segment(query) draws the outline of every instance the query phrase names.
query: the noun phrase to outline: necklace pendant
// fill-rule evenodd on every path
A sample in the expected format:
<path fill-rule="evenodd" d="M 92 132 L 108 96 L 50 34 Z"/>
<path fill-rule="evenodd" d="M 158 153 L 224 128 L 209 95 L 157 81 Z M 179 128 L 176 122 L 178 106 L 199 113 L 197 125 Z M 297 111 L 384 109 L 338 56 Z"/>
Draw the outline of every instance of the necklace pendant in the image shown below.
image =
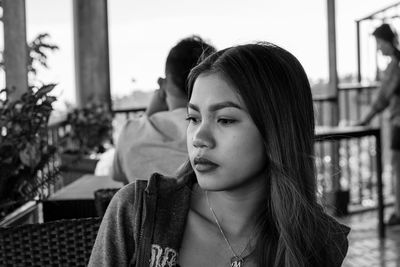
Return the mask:
<path fill-rule="evenodd" d="M 244 266 L 244 259 L 240 257 L 236 256 L 234 257 L 232 257 L 231 260 L 231 267 L 240 267 Z"/>

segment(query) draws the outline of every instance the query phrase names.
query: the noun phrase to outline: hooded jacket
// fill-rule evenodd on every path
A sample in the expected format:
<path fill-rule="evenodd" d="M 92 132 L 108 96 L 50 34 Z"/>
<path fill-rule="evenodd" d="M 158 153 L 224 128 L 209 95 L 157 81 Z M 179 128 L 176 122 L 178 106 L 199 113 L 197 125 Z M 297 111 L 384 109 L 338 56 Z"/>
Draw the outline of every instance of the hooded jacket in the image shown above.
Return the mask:
<path fill-rule="evenodd" d="M 148 182 L 139 180 L 127 185 L 117 192 L 110 203 L 104 216 L 94 245 L 88 266 L 122 266 L 151 267 L 178 266 L 178 254 L 184 231 L 190 205 L 191 190 L 193 182 L 185 183 L 179 183 L 176 178 L 170 178 L 154 173 Z M 347 236 L 349 228 L 338 223 L 328 216 L 335 227 L 335 231 L 326 231 L 331 236 L 327 237 L 329 248 L 324 251 L 331 251 L 329 256 L 321 256 L 327 259 L 323 267 L 340 266 L 347 252 L 348 247 Z"/>

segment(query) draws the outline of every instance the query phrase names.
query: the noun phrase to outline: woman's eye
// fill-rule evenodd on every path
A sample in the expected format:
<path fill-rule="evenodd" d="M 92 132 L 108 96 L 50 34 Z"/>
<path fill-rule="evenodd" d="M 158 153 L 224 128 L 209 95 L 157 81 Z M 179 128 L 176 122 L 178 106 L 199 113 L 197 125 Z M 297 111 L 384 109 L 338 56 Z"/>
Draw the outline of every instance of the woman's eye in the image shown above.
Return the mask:
<path fill-rule="evenodd" d="M 199 119 L 192 115 L 187 115 L 186 118 L 186 120 L 190 122 L 190 123 L 194 123 L 195 124 L 199 122 Z"/>
<path fill-rule="evenodd" d="M 223 118 L 219 118 L 218 120 L 218 124 L 219 123 L 223 125 L 228 125 L 232 124 L 236 122 L 236 120 L 232 119 Z"/>

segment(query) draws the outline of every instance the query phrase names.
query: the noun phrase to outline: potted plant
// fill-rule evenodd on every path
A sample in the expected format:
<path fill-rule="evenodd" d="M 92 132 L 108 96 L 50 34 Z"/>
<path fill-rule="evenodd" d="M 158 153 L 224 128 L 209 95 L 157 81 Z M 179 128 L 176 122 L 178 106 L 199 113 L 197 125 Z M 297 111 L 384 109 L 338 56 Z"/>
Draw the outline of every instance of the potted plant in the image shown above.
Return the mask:
<path fill-rule="evenodd" d="M 67 168 L 68 170 L 72 170 L 92 173 L 98 160 L 99 154 L 103 153 L 112 142 L 112 114 L 105 103 L 93 101 L 81 108 L 73 108 L 68 112 L 66 120 L 66 133 L 61 141 L 62 157 L 62 166 Z"/>
<path fill-rule="evenodd" d="M 49 94 L 55 86 L 53 83 L 48 85 L 44 85 L 39 88 L 31 87 L 19 99 L 12 101 L 7 100 L 6 96 L 9 91 L 7 88 L 0 91 L 0 219 L 18 206 L 27 201 L 38 197 L 45 198 L 45 187 L 49 184 L 55 182 L 58 172 L 54 164 L 50 164 L 57 149 L 48 143 L 47 132 L 47 126 L 50 114 L 53 109 L 51 104 L 57 99 Z"/>

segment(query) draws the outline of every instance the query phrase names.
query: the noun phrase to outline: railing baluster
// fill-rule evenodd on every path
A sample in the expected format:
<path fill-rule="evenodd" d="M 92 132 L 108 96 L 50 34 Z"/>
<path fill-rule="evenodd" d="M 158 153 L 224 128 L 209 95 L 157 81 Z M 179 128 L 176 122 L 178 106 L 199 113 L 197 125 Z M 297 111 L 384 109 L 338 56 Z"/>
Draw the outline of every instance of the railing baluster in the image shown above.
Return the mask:
<path fill-rule="evenodd" d="M 364 200 L 375 200 L 376 196 L 374 193 L 376 188 L 376 184 L 374 184 L 376 171 L 375 156 L 373 148 L 371 148 L 371 139 L 360 138 L 344 141 L 339 143 L 339 156 L 341 172 L 341 179 L 346 179 L 342 182 L 348 183 L 348 186 L 351 191 L 351 202 L 357 204 L 362 204 Z M 350 86 L 339 86 L 338 94 L 339 92 L 338 100 L 340 116 L 339 120 L 348 122 L 360 119 L 363 111 L 362 105 L 371 103 L 373 91 L 378 88 L 379 84 L 363 85 L 357 84 Z M 323 190 L 330 190 L 333 177 L 337 174 L 337 170 L 332 169 L 332 166 L 328 166 L 327 155 L 332 158 L 334 151 L 330 150 L 325 141 L 315 146 L 317 165 L 317 173 L 318 177 L 324 176 L 324 179 L 331 179 L 322 182 L 319 177 L 319 187 Z M 324 115 L 329 116 L 330 112 L 325 112 L 325 109 L 329 109 L 332 104 L 333 98 L 330 96 L 318 96 L 313 98 L 316 112 L 316 125 L 326 125 L 327 119 Z M 363 159 L 368 156 L 368 160 Z"/>

